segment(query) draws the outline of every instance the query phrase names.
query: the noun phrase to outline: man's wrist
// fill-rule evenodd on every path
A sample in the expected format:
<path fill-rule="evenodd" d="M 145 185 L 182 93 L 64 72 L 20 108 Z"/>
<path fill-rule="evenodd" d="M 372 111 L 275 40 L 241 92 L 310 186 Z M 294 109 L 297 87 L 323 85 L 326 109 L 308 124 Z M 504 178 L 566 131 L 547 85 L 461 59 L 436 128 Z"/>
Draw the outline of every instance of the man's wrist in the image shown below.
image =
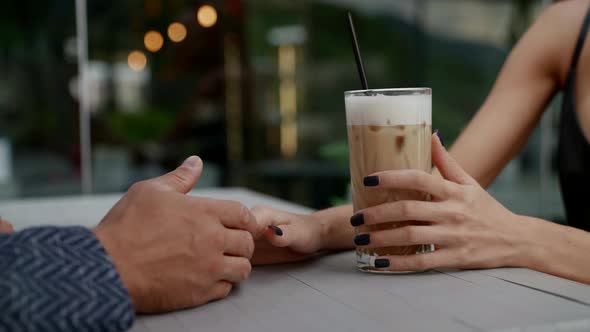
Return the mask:
<path fill-rule="evenodd" d="M 116 268 L 120 276 L 121 272 L 120 269 L 117 265 L 117 261 L 113 251 L 114 251 L 110 242 L 108 238 L 107 233 L 104 227 L 99 226 L 93 229 L 92 230 L 92 234 L 93 233 L 95 237 L 102 246 L 105 252 L 109 257 L 112 263 Z"/>
<path fill-rule="evenodd" d="M 103 226 L 99 226 L 93 229 L 92 228 L 92 232 L 102 246 L 105 252 L 109 257 L 112 264 L 117 272 L 120 279 L 128 294 L 131 301 L 134 305 L 137 305 L 137 288 L 132 281 L 134 279 L 130 277 L 131 273 L 125 268 L 125 264 L 122 263 L 119 258 L 121 258 L 117 254 L 115 246 L 112 242 L 108 235 L 108 227 Z"/>
<path fill-rule="evenodd" d="M 106 240 L 104 236 L 104 233 L 101 227 L 100 226 L 91 230 L 94 235 L 96 238 L 101 244 L 107 253 L 108 253 Z"/>

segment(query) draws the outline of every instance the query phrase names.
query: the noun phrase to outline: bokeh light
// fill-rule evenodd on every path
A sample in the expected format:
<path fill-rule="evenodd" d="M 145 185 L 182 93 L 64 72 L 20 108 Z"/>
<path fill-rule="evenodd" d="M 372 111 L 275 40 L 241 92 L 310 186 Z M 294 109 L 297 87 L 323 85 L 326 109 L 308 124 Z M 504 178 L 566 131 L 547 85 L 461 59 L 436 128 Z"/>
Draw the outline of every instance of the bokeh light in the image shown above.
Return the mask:
<path fill-rule="evenodd" d="M 218 18 L 217 12 L 213 6 L 209 5 L 203 5 L 198 9 L 197 16 L 197 20 L 200 25 L 205 28 L 213 27 L 216 23 Z"/>
<path fill-rule="evenodd" d="M 167 30 L 168 36 L 171 41 L 176 42 L 180 42 L 184 40 L 186 38 L 187 34 L 187 30 L 185 26 L 181 23 L 177 22 L 173 22 L 175 23 L 170 24 Z"/>
<path fill-rule="evenodd" d="M 156 52 L 160 50 L 162 48 L 164 41 L 163 37 L 160 32 L 152 30 L 147 32 L 146 33 L 144 37 L 144 44 L 146 49 L 151 52 Z"/>
<path fill-rule="evenodd" d="M 128 58 L 127 57 L 129 67 L 134 71 L 138 72 L 143 71 L 147 63 L 147 59 L 145 54 L 143 52 L 139 51 L 133 51 L 129 53 Z"/>

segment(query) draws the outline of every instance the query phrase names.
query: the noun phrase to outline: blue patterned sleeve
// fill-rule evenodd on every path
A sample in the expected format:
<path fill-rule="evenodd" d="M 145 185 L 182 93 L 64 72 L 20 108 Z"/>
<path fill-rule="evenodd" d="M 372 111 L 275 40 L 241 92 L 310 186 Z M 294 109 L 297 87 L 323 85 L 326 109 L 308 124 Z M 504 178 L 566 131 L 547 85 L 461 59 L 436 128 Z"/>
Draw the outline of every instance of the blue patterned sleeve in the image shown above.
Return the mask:
<path fill-rule="evenodd" d="M 80 227 L 38 227 L 7 235 L 0 235 L 0 331 L 28 332 L 33 331 L 51 332 L 56 331 L 84 331 L 111 332 L 126 331 L 132 326 L 135 316 L 130 297 L 109 257 L 100 243 L 90 230 Z"/>

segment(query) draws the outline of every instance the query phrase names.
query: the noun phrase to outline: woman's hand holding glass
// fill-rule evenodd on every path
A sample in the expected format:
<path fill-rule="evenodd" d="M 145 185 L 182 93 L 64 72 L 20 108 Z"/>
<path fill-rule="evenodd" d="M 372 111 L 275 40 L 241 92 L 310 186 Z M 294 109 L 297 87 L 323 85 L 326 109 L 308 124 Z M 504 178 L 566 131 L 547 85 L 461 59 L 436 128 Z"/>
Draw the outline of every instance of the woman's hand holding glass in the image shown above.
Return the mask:
<path fill-rule="evenodd" d="M 368 247 L 402 246 L 420 244 L 434 244 L 437 251 L 417 255 L 380 257 L 376 260 L 375 265 L 391 271 L 418 271 L 443 267 L 466 268 L 487 268 L 522 265 L 518 260 L 525 249 L 525 240 L 520 236 L 527 233 L 523 228 L 526 220 L 514 214 L 499 203 L 459 166 L 442 145 L 437 135 L 432 136 L 432 158 L 442 177 L 424 172 L 412 170 L 388 171 L 372 174 L 374 186 L 371 190 L 402 189 L 414 190 L 430 194 L 432 201 L 400 201 L 387 203 L 360 211 L 350 219 L 354 226 L 413 220 L 423 222 L 423 225 L 414 225 L 368 233 L 369 241 Z"/>
<path fill-rule="evenodd" d="M 402 246 L 420 244 L 435 244 L 436 251 L 417 255 L 380 257 L 374 264 L 386 270 L 401 271 L 418 271 L 442 267 L 465 268 L 489 268 L 503 266 L 525 266 L 523 253 L 531 249 L 524 236 L 529 220 L 513 213 L 499 203 L 459 166 L 442 145 L 437 135 L 432 136 L 432 158 L 442 177 L 421 171 L 411 170 L 386 171 L 369 175 L 373 178 L 371 190 L 406 189 L 429 193 L 432 201 L 400 201 L 387 203 L 359 211 L 350 220 L 353 226 L 403 221 L 420 221 L 422 224 L 366 233 L 358 236 L 368 235 L 368 247 Z M 260 207 L 254 209 L 253 213 L 261 224 L 279 226 L 282 235 L 270 228 L 258 242 L 255 257 L 259 262 L 268 263 L 290 261 L 308 258 L 312 252 L 330 249 L 332 243 L 343 242 L 340 248 L 353 248 L 354 231 L 343 218 L 322 218 L 329 215 L 324 211 L 311 215 L 298 215 Z M 281 248 L 281 250 L 271 250 L 272 246 Z M 338 241 L 335 237 L 345 238 Z"/>

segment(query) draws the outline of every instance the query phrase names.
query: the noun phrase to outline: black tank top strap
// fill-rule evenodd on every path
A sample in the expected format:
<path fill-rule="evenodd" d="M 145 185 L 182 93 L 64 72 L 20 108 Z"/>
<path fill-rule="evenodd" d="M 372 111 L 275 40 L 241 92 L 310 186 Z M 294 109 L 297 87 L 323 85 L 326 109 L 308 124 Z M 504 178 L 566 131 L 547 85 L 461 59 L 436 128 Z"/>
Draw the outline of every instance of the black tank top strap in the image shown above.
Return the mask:
<path fill-rule="evenodd" d="M 581 57 L 587 35 L 590 29 L 590 5 L 589 7 L 576 43 L 563 93 L 562 109 L 560 117 L 557 163 L 562 197 L 566 214 L 567 222 L 570 226 L 590 231 L 590 205 L 587 201 L 587 189 L 590 185 L 590 145 L 582 131 L 576 111 L 576 81 L 578 65 Z"/>
<path fill-rule="evenodd" d="M 590 7 L 589 7 L 586 14 L 580 33 L 579 33 L 575 48 L 570 65 L 568 73 L 568 83 L 574 83 L 569 81 L 576 76 L 577 68 L 582 51 L 583 50 L 587 34 L 590 29 Z"/>

